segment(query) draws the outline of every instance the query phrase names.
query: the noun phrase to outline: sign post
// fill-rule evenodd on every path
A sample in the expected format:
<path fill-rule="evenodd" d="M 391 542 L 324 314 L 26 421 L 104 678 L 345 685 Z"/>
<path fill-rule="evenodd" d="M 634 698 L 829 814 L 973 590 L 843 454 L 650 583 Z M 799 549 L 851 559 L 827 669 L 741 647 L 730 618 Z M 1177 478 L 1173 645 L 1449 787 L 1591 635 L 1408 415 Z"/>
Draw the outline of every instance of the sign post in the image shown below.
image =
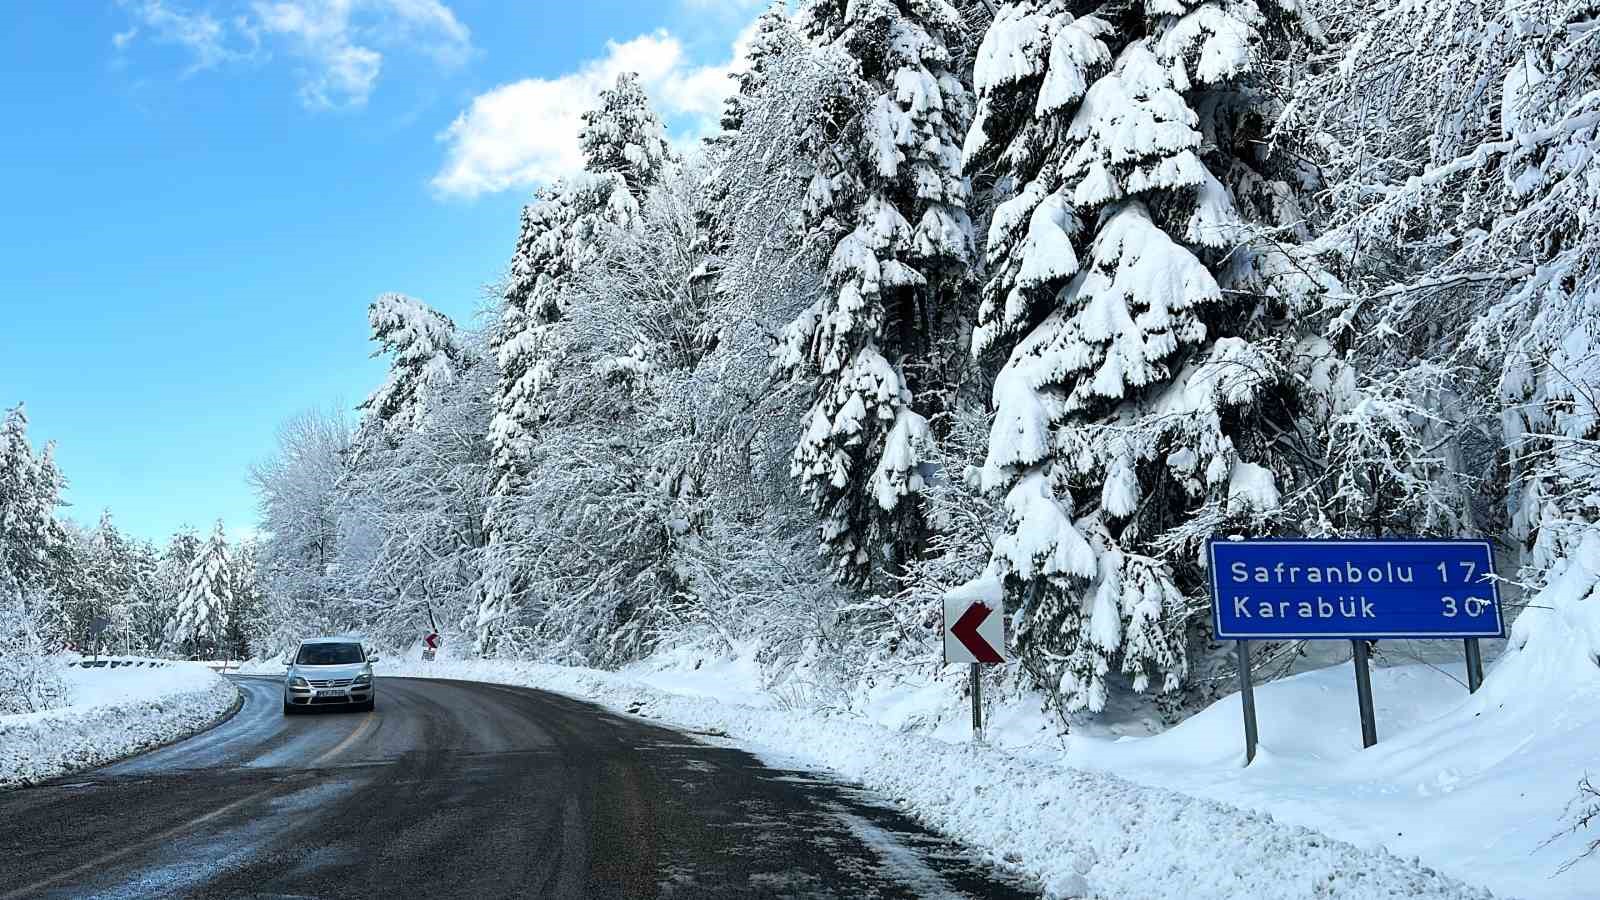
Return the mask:
<path fill-rule="evenodd" d="M 1464 646 L 1469 693 L 1476 693 L 1481 686 L 1484 678 L 1481 650 L 1478 637 L 1464 639 Z"/>
<path fill-rule="evenodd" d="M 1352 641 L 1353 649 L 1353 661 L 1355 670 L 1359 712 L 1363 739 L 1363 748 L 1370 748 L 1377 743 L 1374 702 L 1372 694 L 1369 661 L 1370 646 L 1366 640 L 1358 639 Z"/>
<path fill-rule="evenodd" d="M 946 664 L 968 663 L 974 740 L 983 741 L 981 685 L 981 665 L 1004 663 L 1004 616 L 1001 611 L 1003 594 L 997 579 L 982 579 L 949 592 L 944 597 L 944 652 Z"/>
<path fill-rule="evenodd" d="M 1257 719 L 1253 695 L 1251 664 L 1247 640 L 1236 641 L 1244 728 L 1246 741 L 1246 766 L 1255 758 L 1258 739 Z"/>
<path fill-rule="evenodd" d="M 1385 638 L 1465 639 L 1470 690 L 1481 684 L 1481 660 L 1476 639 L 1503 636 L 1504 629 L 1490 543 L 1480 540 L 1405 540 L 1217 539 L 1209 544 L 1215 637 L 1240 642 L 1241 696 L 1245 705 L 1247 764 L 1254 757 L 1256 713 L 1248 686 L 1248 651 L 1243 643 L 1250 640 L 1345 639 L 1352 640 L 1364 747 L 1376 744 L 1376 725 L 1370 680 L 1369 641 Z"/>

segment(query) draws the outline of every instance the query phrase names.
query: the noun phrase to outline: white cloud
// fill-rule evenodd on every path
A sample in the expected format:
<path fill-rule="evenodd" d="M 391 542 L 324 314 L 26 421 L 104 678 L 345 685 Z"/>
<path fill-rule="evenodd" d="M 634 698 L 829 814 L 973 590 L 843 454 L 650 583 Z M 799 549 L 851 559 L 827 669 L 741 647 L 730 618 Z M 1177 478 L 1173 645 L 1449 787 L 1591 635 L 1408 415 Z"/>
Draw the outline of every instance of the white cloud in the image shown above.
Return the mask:
<path fill-rule="evenodd" d="M 605 56 L 583 64 L 577 71 L 553 79 L 529 78 L 495 88 L 475 98 L 438 138 L 448 146 L 445 164 L 432 180 L 433 187 L 443 194 L 470 197 L 546 182 L 581 170 L 583 162 L 578 138 L 582 113 L 594 106 L 601 90 L 612 85 L 621 72 L 637 72 L 657 109 L 670 124 L 688 125 L 693 138 L 710 132 L 732 85 L 729 75 L 741 66 L 753 30 L 753 25 L 740 34 L 727 62 L 717 65 L 697 65 L 688 60 L 682 43 L 664 29 L 623 42 L 607 41 Z"/>
<path fill-rule="evenodd" d="M 155 42 L 182 46 L 191 53 L 193 60 L 185 75 L 212 68 L 224 62 L 248 55 L 229 46 L 228 26 L 206 11 L 191 12 L 169 5 L 163 0 L 119 0 L 136 24 L 127 31 L 113 35 L 113 45 L 120 50 L 126 48 L 138 35 L 142 27 Z"/>
<path fill-rule="evenodd" d="M 117 48 L 123 49 L 136 39 L 141 25 L 162 41 L 184 45 L 195 55 L 191 72 L 211 68 L 225 61 L 255 57 L 257 48 L 265 41 L 275 42 L 300 61 L 300 94 L 303 102 L 311 108 L 331 108 L 363 105 L 372 94 L 383 68 L 385 50 L 403 48 L 426 55 L 442 66 L 462 65 L 474 53 L 469 30 L 441 0 L 256 0 L 230 19 L 221 19 L 209 11 L 186 12 L 169 5 L 167 0 L 118 0 L 135 20 L 135 27 L 112 38 Z"/>

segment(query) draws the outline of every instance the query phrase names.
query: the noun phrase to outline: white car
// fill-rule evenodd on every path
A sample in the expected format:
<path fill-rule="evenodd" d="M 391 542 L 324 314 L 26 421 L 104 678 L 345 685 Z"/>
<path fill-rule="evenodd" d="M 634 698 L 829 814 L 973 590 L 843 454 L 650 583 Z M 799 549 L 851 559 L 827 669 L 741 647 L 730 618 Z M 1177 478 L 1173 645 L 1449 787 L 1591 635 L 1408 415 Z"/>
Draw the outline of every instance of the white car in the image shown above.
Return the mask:
<path fill-rule="evenodd" d="M 377 658 L 368 654 L 358 639 L 329 637 L 305 640 L 300 643 L 286 672 L 283 689 L 283 713 L 288 716 L 310 706 L 341 706 L 370 712 L 375 706 L 375 681 L 371 664 Z"/>

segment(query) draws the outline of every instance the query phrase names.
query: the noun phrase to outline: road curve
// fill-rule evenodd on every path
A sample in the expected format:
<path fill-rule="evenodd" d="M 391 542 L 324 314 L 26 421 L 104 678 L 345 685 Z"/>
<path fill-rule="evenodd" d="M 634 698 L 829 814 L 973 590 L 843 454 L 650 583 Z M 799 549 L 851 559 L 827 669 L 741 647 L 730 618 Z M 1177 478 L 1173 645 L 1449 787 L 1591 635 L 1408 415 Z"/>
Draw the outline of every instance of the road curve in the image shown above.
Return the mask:
<path fill-rule="evenodd" d="M 245 703 L 236 717 L 202 735 L 134 759 L 32 788 L 0 792 L 0 900 L 42 897 L 850 897 L 1023 897 L 1036 895 L 862 792 L 806 774 L 765 767 L 755 757 L 550 693 L 470 682 L 383 678 L 373 713 L 331 712 L 284 718 L 275 679 L 238 678 Z"/>

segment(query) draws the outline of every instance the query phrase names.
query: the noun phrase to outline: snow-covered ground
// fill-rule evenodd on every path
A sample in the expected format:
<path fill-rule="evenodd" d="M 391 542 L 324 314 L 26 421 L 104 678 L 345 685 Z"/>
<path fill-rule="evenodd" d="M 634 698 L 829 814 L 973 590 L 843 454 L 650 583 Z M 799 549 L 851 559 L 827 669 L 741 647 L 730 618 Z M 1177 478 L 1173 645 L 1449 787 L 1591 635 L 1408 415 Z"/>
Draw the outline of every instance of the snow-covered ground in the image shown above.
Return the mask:
<path fill-rule="evenodd" d="M 1578 684 L 1563 696 L 1512 695 L 1492 684 L 1470 698 L 1464 687 L 1464 665 L 1447 669 L 1416 665 L 1375 670 L 1374 685 L 1379 744 L 1362 750 L 1353 673 L 1349 664 L 1306 673 L 1256 689 L 1261 741 L 1256 763 L 1242 768 L 1242 715 L 1237 697 L 1229 698 L 1158 736 L 1117 741 L 1071 738 L 1064 757 L 1070 765 L 1114 772 L 1130 779 L 1273 814 L 1277 820 L 1306 825 L 1339 839 L 1420 859 L 1450 874 L 1512 896 L 1575 900 L 1600 896 L 1600 859 L 1557 873 L 1563 863 L 1581 853 L 1587 839 L 1573 834 L 1545 843 L 1563 827 L 1561 817 L 1587 767 L 1600 772 L 1600 692 Z"/>
<path fill-rule="evenodd" d="M 1039 746 L 972 745 L 963 735 L 903 732 L 858 716 L 810 711 L 760 690 L 756 669 L 746 657 L 702 660 L 699 669 L 642 664 L 619 674 L 533 663 L 457 660 L 422 663 L 410 652 L 381 666 L 386 673 L 462 678 L 551 689 L 700 732 L 722 734 L 779 765 L 827 769 L 897 801 L 928 824 L 989 855 L 998 864 L 1034 875 L 1052 895 L 1159 898 L 1488 897 L 1489 893 L 1394 854 L 1375 840 L 1349 843 L 1268 815 L 1069 764 L 1073 752 L 1057 743 L 1052 755 Z M 1199 754 L 1220 768 L 1237 748 L 1224 750 L 1216 723 L 1200 719 L 1200 725 L 1218 730 L 1217 745 Z M 1032 729 L 1024 712 L 998 723 L 1005 741 Z M 900 712 L 916 703 L 900 697 Z M 1281 740 L 1276 754 L 1289 752 Z"/>
<path fill-rule="evenodd" d="M 1277 821 L 1302 825 L 1362 847 L 1381 847 L 1502 895 L 1551 900 L 1591 900 L 1599 895 L 1600 857 L 1557 872 L 1599 834 L 1563 834 L 1563 814 L 1586 770 L 1600 775 L 1600 674 L 1590 666 L 1539 672 L 1540 658 L 1529 655 L 1495 663 L 1480 694 L 1468 694 L 1463 663 L 1402 664 L 1373 670 L 1379 744 L 1363 751 L 1352 667 L 1348 661 L 1255 687 L 1260 733 L 1257 761 L 1245 768 L 1241 707 L 1234 694 L 1169 730 L 1145 737 L 1076 734 L 1063 738 L 1035 699 L 990 709 L 987 738 L 992 745 L 1044 764 L 1113 773 L 1131 781 L 1269 814 Z M 873 691 L 861 708 L 864 718 L 896 730 L 920 732 L 953 744 L 970 740 L 970 715 L 952 695 L 964 676 L 953 670 L 941 678 L 911 679 Z M 681 651 L 625 670 L 628 676 L 662 690 L 750 705 L 774 706 L 748 654 L 701 662 L 698 669 Z M 1554 693 L 1545 684 L 1565 684 Z"/>
<path fill-rule="evenodd" d="M 0 788 L 34 783 L 82 769 L 91 768 L 188 736 L 214 724 L 232 708 L 239 697 L 236 687 L 201 664 L 159 663 L 92 668 L 70 667 L 65 670 L 73 698 L 69 705 L 47 711 L 0 717 Z"/>

